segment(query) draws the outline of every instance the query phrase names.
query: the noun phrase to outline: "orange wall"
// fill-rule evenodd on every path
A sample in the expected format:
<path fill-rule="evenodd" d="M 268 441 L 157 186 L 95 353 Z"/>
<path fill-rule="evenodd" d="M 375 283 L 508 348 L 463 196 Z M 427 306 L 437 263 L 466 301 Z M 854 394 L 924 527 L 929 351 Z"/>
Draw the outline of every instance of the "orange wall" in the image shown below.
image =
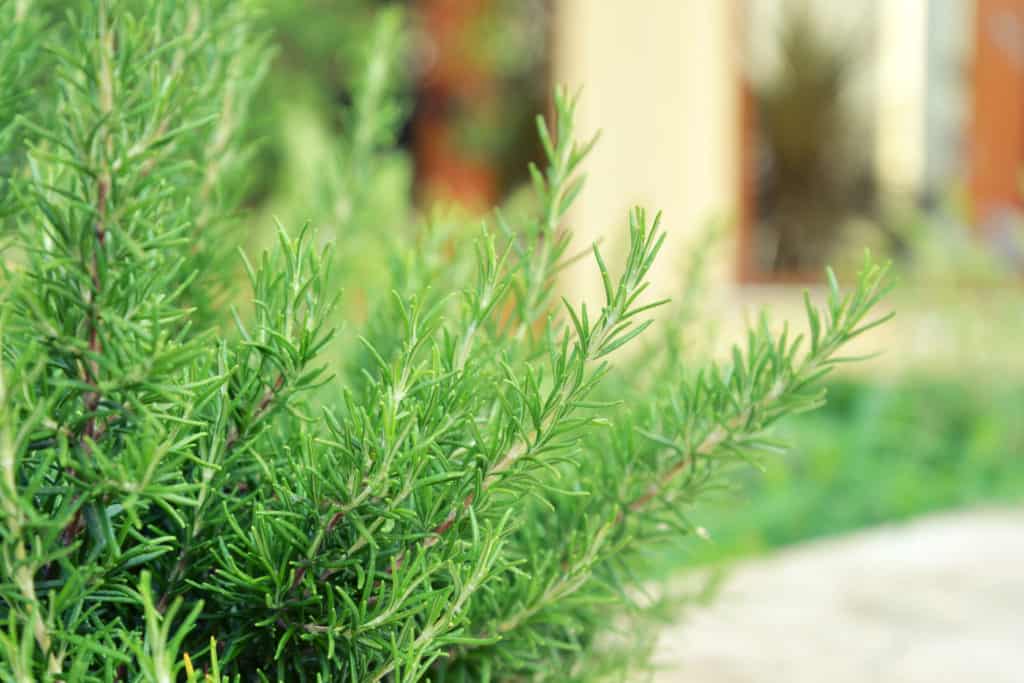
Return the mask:
<path fill-rule="evenodd" d="M 976 0 L 975 31 L 975 58 L 973 72 L 972 131 L 970 148 L 970 185 L 975 225 L 982 226 L 1000 206 L 1021 205 L 1021 180 L 1024 176 L 1024 0 Z"/>

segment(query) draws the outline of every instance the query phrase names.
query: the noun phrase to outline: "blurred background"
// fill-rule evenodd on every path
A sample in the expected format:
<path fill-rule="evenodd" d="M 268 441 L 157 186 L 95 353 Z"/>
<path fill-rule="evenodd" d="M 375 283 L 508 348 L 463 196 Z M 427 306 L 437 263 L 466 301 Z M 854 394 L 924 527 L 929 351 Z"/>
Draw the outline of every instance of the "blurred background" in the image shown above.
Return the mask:
<path fill-rule="evenodd" d="M 438 207 L 457 201 L 459 220 L 483 214 L 497 203 L 513 214 L 529 206 L 527 163 L 540 157 L 533 116 L 547 111 L 553 83 L 581 89 L 578 124 L 583 135 L 603 131 L 570 224 L 581 246 L 600 239 L 613 254 L 630 204 L 662 209 L 670 240 L 654 278 L 658 294 L 679 293 L 690 254 L 714 234 L 699 306 L 706 316 L 682 333 L 712 356 L 735 340 L 749 318 L 762 306 L 777 320 L 802 318 L 801 292 L 818 295 L 823 268 L 831 263 L 842 281 L 854 275 L 866 249 L 893 261 L 899 285 L 887 303 L 898 317 L 857 342 L 858 350 L 883 353 L 831 379 L 828 407 L 784 423 L 778 435 L 795 447 L 694 513 L 713 540 L 666 551 L 665 564 L 707 564 L 942 509 L 1020 500 L 1024 494 L 1024 295 L 1024 0 L 411 0 L 400 4 L 411 40 L 397 71 L 402 106 L 388 112 L 399 149 L 379 158 L 371 188 L 373 212 L 355 221 L 344 206 L 331 206 L 333 140 L 345 126 L 354 62 L 368 49 L 370 16 L 386 4 L 364 0 L 268 0 L 263 22 L 279 49 L 261 98 L 254 138 L 267 141 L 256 158 L 248 205 L 259 215 L 352 226 L 338 235 L 352 272 L 373 281 L 376 262 L 366 230 L 407 235 L 410 214 L 434 215 Z M 575 297 L 596 298 L 600 284 L 588 263 L 568 269 L 561 285 Z"/>

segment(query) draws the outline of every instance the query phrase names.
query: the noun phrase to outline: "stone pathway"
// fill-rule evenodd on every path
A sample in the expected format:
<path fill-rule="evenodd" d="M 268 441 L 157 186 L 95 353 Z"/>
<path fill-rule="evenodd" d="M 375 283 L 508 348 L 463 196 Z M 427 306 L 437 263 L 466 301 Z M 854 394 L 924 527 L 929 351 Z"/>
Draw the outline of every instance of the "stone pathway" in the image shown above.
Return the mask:
<path fill-rule="evenodd" d="M 841 538 L 810 543 L 734 567 L 710 606 L 690 608 L 678 624 L 663 630 L 655 653 L 656 683 L 875 683 L 1024 683 L 1024 509 L 985 509 L 933 516 L 905 524 L 882 527 Z"/>

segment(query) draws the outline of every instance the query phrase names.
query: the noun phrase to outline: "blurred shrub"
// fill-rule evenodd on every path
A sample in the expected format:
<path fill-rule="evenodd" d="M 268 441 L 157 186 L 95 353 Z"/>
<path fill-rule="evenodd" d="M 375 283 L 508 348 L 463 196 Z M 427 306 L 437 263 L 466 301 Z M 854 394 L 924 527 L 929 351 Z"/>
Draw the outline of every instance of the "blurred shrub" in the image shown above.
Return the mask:
<path fill-rule="evenodd" d="M 859 125 L 846 95 L 862 61 L 853 41 L 838 45 L 818 27 L 805 3 L 787 3 L 777 41 L 781 65 L 773 78 L 754 84 L 754 90 L 760 161 L 757 195 L 757 256 L 761 270 L 778 273 L 804 273 L 818 270 L 831 256 L 847 222 L 872 210 L 874 197 L 869 155 L 866 151 Z"/>
<path fill-rule="evenodd" d="M 351 101 L 356 78 L 362 73 L 366 53 L 374 40 L 373 23 L 375 8 L 384 4 L 368 0 L 263 0 L 263 11 L 257 18 L 259 28 L 271 36 L 276 53 L 257 99 L 265 106 L 253 113 L 252 136 L 260 141 L 259 154 L 251 171 L 258 183 L 249 197 L 250 205 L 262 205 L 269 202 L 300 201 L 305 198 L 289 196 L 302 191 L 288 183 L 295 166 L 305 161 L 315 163 L 319 157 L 331 154 L 328 140 L 339 137 L 346 126 L 346 110 Z M 389 73 L 389 86 L 408 90 L 404 67 Z M 306 134 L 304 138 L 294 134 L 296 126 Z"/>
<path fill-rule="evenodd" d="M 905 281 L 909 284 L 955 288 L 964 285 L 1004 285 L 1024 272 L 1024 223 L 1019 215 L 1004 214 L 988 229 L 974 229 L 965 201 L 958 201 L 953 194 L 943 205 L 932 211 L 912 210 L 893 210 L 887 220 L 897 240 L 872 251 L 890 254 L 897 264 Z M 850 257 L 855 250 L 849 249 Z"/>

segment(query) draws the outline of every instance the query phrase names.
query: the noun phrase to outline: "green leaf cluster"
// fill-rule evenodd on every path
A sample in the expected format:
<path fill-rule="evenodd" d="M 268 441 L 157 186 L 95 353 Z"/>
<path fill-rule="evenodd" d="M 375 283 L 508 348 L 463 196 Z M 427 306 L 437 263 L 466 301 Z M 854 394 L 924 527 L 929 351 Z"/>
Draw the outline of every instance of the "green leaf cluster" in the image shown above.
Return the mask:
<path fill-rule="evenodd" d="M 780 417 L 821 403 L 820 381 L 849 339 L 878 323 L 866 317 L 885 291 L 884 269 L 867 263 L 853 291 L 843 294 L 833 278 L 825 307 L 808 306 L 809 333 L 775 332 L 763 321 L 724 364 L 690 370 L 679 345 L 667 344 L 640 360 L 626 352 L 653 320 L 646 278 L 665 240 L 659 217 L 630 212 L 627 249 L 616 267 L 596 247 L 589 251 L 605 287 L 599 308 L 556 299 L 557 274 L 574 258 L 563 220 L 582 184 L 581 164 L 593 143 L 575 143 L 572 97 L 557 91 L 553 125 L 537 120 L 547 164 L 531 172 L 538 211 L 523 220 L 496 215 L 469 234 L 463 222 L 416 227 L 412 245 L 383 237 L 392 265 L 381 278 L 392 292 L 366 301 L 367 321 L 339 325 L 336 302 L 352 255 L 333 252 L 312 229 L 277 230 L 277 244 L 258 258 L 227 259 L 246 182 L 247 112 L 267 58 L 267 39 L 249 30 L 251 7 L 234 0 L 98 0 L 59 8 L 22 2 L 0 6 L 9 40 L 0 45 L 4 83 L 25 83 L 25 96 L 0 102 L 7 235 L 0 306 L 0 673 L 2 680 L 263 680 L 376 681 L 612 678 L 637 661 L 632 646 L 608 657 L 613 625 L 642 619 L 628 565 L 667 536 L 693 533 L 686 509 L 736 458 L 750 459 L 772 447 L 764 430 Z M 390 10 L 375 20 L 338 162 L 337 203 L 349 207 L 337 228 L 364 221 L 378 163 L 393 139 L 395 90 L 386 82 L 404 26 Z M 249 306 L 226 303 L 238 268 L 247 275 Z"/>

